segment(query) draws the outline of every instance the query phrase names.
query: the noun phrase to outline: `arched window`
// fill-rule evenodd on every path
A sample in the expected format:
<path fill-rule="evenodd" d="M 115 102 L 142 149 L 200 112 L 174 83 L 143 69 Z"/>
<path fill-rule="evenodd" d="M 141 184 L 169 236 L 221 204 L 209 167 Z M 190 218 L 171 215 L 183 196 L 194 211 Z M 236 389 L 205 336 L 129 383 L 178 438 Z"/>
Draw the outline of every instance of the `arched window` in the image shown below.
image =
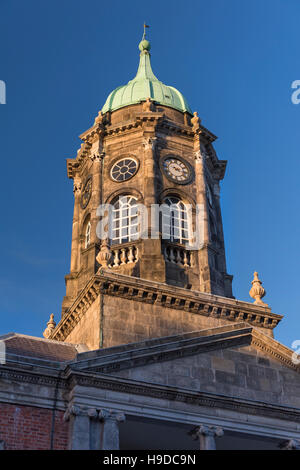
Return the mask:
<path fill-rule="evenodd" d="M 184 202 L 177 197 L 173 196 L 168 197 L 164 200 L 164 204 L 170 207 L 169 217 L 163 217 L 162 222 L 162 233 L 163 239 L 167 239 L 172 242 L 176 243 L 185 244 L 189 244 L 190 240 L 190 229 L 191 231 L 190 215 Z"/>
<path fill-rule="evenodd" d="M 133 196 L 129 195 L 122 195 L 114 202 L 113 207 L 111 214 L 110 233 L 111 244 L 120 244 L 132 241 L 138 239 L 139 235 L 138 208 L 137 198 Z"/>
<path fill-rule="evenodd" d="M 85 234 L 85 248 L 86 248 L 90 245 L 91 231 L 91 225 L 90 220 L 87 224 Z"/>

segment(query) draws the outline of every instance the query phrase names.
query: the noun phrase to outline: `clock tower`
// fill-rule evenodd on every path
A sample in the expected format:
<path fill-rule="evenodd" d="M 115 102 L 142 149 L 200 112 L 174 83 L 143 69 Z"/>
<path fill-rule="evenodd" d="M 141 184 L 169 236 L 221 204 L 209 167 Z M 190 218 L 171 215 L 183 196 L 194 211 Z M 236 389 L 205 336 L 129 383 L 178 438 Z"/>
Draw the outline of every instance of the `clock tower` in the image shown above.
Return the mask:
<path fill-rule="evenodd" d="M 183 319 L 168 320 L 164 330 L 162 316 L 160 327 L 153 328 L 148 314 L 149 327 L 135 316 L 138 309 L 137 300 L 156 305 L 182 308 L 186 311 L 199 311 L 204 305 L 191 299 L 188 305 L 182 300 L 167 300 L 179 292 L 190 297 L 203 295 L 210 299 L 216 296 L 233 301 L 231 284 L 232 276 L 227 273 L 220 201 L 220 182 L 223 178 L 227 161 L 219 159 L 214 149 L 215 135 L 202 124 L 197 112 L 193 112 L 183 95 L 176 89 L 161 82 L 153 73 L 150 61 L 150 42 L 144 38 L 139 44 L 140 58 L 137 75 L 126 84 L 112 91 L 91 127 L 80 136 L 82 143 L 75 158 L 67 159 L 68 178 L 73 179 L 74 203 L 70 272 L 65 276 L 66 292 L 62 306 L 62 319 L 50 337 L 71 342 L 84 342 L 94 348 L 129 342 L 176 331 L 190 331 L 197 325 L 189 324 L 188 315 Z M 123 315 L 125 324 L 117 314 L 125 305 L 125 300 L 107 301 L 118 292 L 125 292 L 129 303 Z M 106 319 L 109 326 L 113 315 L 122 331 L 114 336 L 112 327 L 104 328 Z M 143 293 L 138 288 L 151 285 L 152 295 Z M 128 284 L 120 289 L 116 285 L 117 280 Z M 236 318 L 229 309 L 226 320 Z M 93 305 L 93 313 L 85 314 Z M 111 284 L 103 278 L 116 280 Z M 129 323 L 135 326 L 131 332 Z M 167 293 L 158 292 L 165 288 Z"/>

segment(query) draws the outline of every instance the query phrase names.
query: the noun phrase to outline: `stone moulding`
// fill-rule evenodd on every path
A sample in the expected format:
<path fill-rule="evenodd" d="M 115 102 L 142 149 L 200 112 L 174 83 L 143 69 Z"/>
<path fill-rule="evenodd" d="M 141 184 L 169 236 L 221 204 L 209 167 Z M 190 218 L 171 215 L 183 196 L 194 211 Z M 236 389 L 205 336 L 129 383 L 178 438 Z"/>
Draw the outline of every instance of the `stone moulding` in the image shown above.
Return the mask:
<path fill-rule="evenodd" d="M 292 361 L 292 357 L 293 351 L 285 346 L 246 323 L 229 324 L 221 327 L 187 333 L 161 338 L 149 339 L 133 345 L 131 344 L 107 348 L 96 352 L 91 351 L 81 354 L 80 360 L 72 365 L 73 369 L 104 373 L 111 373 L 125 369 L 136 367 L 142 367 L 152 363 L 164 362 L 197 354 L 206 353 L 212 350 L 219 350 L 234 347 L 241 347 L 251 345 L 257 349 L 263 351 L 268 356 L 276 360 L 285 366 L 297 372 L 300 372 L 300 366 L 296 364 Z"/>
<path fill-rule="evenodd" d="M 132 368 L 146 366 L 150 364 L 169 361 L 224 348 L 243 346 L 251 344 L 252 334 L 253 328 L 246 324 L 237 324 L 237 328 L 232 330 L 230 325 L 227 327 L 220 327 L 210 330 L 203 330 L 211 333 L 207 335 L 202 335 L 203 331 L 184 334 L 149 340 L 133 345 L 128 345 L 104 349 L 98 352 L 97 357 L 91 357 L 92 352 L 88 352 L 77 362 L 72 364 L 72 369 L 103 373 L 105 374 Z"/>
<path fill-rule="evenodd" d="M 300 422 L 300 413 L 299 409 L 270 404 L 237 398 L 229 397 L 206 392 L 201 392 L 176 388 L 170 386 L 155 384 L 149 384 L 128 379 L 124 380 L 116 377 L 110 377 L 80 372 L 69 369 L 65 376 L 70 388 L 76 387 L 77 385 L 85 387 L 90 386 L 104 390 L 111 390 L 116 392 L 142 396 L 185 403 L 202 407 L 211 407 L 236 411 L 241 413 L 293 421 Z"/>
<path fill-rule="evenodd" d="M 142 382 L 99 374 L 87 372 L 75 371 L 69 366 L 63 371 L 55 376 L 16 369 L 10 363 L 0 367 L 0 378 L 20 383 L 27 383 L 33 385 L 45 385 L 53 388 L 58 387 L 66 391 L 70 391 L 78 386 L 107 390 L 123 393 L 185 403 L 201 407 L 211 407 L 229 410 L 247 414 L 296 422 L 300 424 L 300 410 L 296 408 L 286 407 L 285 406 L 252 401 L 239 398 L 228 397 L 211 393 L 188 390 L 164 385 L 154 384 L 149 384 Z M 22 397 L 16 401 L 23 405 Z M 2 403 L 11 402 L 2 398 Z M 60 405 L 56 409 L 64 409 Z"/>
<path fill-rule="evenodd" d="M 137 112 L 135 117 L 125 123 L 112 126 L 107 124 L 103 125 L 96 124 L 79 136 L 83 141 L 83 143 L 75 158 L 71 158 L 67 159 L 67 172 L 69 178 L 73 178 L 75 173 L 74 172 L 79 169 L 90 152 L 91 142 L 98 138 L 102 138 L 119 134 L 131 132 L 142 127 L 143 123 L 148 122 L 154 122 L 159 123 L 159 127 L 163 130 L 178 134 L 184 135 L 192 139 L 195 136 L 191 126 L 177 123 L 176 124 L 167 118 L 164 113 L 145 113 Z M 200 131 L 203 136 L 209 142 L 215 141 L 217 137 L 201 124 L 200 127 Z M 215 164 L 224 165 L 224 162 L 220 161 L 216 161 Z"/>
<path fill-rule="evenodd" d="M 175 309 L 187 311 L 195 314 L 237 322 L 246 322 L 254 326 L 269 329 L 273 329 L 284 316 L 272 313 L 270 308 L 258 306 L 245 302 L 210 294 L 180 288 L 156 282 L 115 273 L 110 270 L 101 269 L 100 273 L 93 276 L 53 331 L 49 339 L 64 341 L 92 303 L 96 300 L 99 294 L 115 296 Z"/>

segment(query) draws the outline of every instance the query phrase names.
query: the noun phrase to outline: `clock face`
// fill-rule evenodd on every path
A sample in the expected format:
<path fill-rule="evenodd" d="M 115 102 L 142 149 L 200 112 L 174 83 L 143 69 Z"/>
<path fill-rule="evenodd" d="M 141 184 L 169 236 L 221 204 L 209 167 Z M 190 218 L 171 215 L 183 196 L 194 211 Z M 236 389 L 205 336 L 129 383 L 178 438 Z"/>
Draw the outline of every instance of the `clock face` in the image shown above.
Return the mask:
<path fill-rule="evenodd" d="M 112 179 L 117 182 L 121 182 L 125 181 L 129 179 L 135 175 L 138 169 L 138 163 L 135 159 L 131 158 L 124 158 L 118 161 L 112 166 L 110 174 Z"/>
<path fill-rule="evenodd" d="M 192 174 L 189 164 L 182 160 L 176 157 L 166 157 L 163 161 L 162 165 L 165 175 L 170 179 L 180 184 L 185 184 L 190 182 Z"/>
<path fill-rule="evenodd" d="M 92 183 L 92 177 L 89 177 L 86 181 L 83 188 L 81 198 L 81 205 L 82 209 L 85 209 L 87 206 L 89 202 L 91 197 Z"/>

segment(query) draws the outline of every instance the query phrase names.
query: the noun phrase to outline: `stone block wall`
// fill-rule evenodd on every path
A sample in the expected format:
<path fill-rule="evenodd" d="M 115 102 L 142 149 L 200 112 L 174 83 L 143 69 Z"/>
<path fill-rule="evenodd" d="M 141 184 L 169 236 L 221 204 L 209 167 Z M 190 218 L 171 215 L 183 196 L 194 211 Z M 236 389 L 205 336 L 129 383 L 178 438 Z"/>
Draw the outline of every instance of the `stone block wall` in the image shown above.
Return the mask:
<path fill-rule="evenodd" d="M 257 401 L 300 408 L 300 396 L 299 373 L 288 369 L 275 360 L 266 357 L 251 345 L 243 347 L 218 350 L 193 356 L 149 365 L 145 367 L 138 367 L 121 371 L 113 374 L 124 378 L 162 384 L 170 386 L 223 395 L 233 397 Z"/>
<path fill-rule="evenodd" d="M 100 296 L 98 296 L 94 303 L 90 306 L 73 329 L 68 336 L 65 341 L 69 343 L 76 344 L 85 344 L 90 350 L 98 349 L 100 346 Z"/>
<path fill-rule="evenodd" d="M 140 341 L 150 338 L 157 338 L 166 336 L 220 326 L 228 324 L 226 320 L 198 315 L 187 311 L 174 309 L 170 308 L 122 298 L 105 295 L 104 300 L 103 325 L 103 347 L 108 347 Z"/>

